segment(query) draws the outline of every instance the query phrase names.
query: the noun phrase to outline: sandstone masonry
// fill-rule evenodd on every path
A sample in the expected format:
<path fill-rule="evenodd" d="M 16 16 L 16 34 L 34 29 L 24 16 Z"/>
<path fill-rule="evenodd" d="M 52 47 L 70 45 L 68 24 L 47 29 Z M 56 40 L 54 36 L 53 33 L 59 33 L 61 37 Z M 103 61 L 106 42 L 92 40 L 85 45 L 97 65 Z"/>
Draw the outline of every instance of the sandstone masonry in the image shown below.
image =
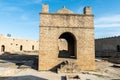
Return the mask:
<path fill-rule="evenodd" d="M 39 50 L 39 61 L 38 68 L 40 71 L 45 70 L 52 70 L 58 68 L 60 64 L 61 64 L 64 62 L 73 63 L 77 66 L 78 70 L 94 70 L 95 68 L 95 63 L 94 44 L 94 17 L 91 11 L 91 8 L 89 7 L 85 7 L 84 10 L 84 14 L 75 14 L 70 10 L 69 10 L 65 7 L 64 7 L 56 12 L 58 13 L 49 13 L 49 6 L 47 5 L 43 5 L 42 7 L 42 11 L 40 14 L 40 31 Z M 67 67 L 65 71 L 64 72 L 67 70 Z"/>
<path fill-rule="evenodd" d="M 22 39 L 10 37 L 7 37 L 1 34 L 0 35 L 0 53 L 8 52 L 13 53 L 19 52 L 17 53 L 22 52 L 27 52 L 34 51 L 32 52 L 37 51 L 38 51 L 39 47 L 38 49 L 38 41 L 32 40 Z"/>

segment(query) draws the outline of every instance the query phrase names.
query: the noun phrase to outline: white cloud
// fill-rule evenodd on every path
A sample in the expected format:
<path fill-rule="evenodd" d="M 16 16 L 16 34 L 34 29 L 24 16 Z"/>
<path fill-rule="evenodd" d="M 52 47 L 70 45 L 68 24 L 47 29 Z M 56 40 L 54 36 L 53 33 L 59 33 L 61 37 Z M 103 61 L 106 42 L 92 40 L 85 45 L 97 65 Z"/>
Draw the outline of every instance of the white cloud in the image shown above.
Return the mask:
<path fill-rule="evenodd" d="M 111 27 L 115 28 L 113 27 L 120 27 L 120 15 L 112 15 L 108 16 L 105 16 L 95 19 L 95 27 L 107 28 Z"/>
<path fill-rule="evenodd" d="M 120 23 L 108 23 L 104 24 L 100 23 L 102 24 L 95 24 L 95 27 L 108 28 L 120 27 Z"/>

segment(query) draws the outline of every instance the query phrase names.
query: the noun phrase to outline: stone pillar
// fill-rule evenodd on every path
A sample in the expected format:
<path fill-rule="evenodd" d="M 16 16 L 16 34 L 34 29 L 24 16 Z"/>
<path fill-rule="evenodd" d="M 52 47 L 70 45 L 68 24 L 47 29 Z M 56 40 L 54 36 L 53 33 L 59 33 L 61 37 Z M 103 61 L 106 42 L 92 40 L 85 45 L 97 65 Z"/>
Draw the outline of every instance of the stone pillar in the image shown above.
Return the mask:
<path fill-rule="evenodd" d="M 87 15 L 92 14 L 91 7 L 85 7 L 84 10 L 84 14 L 89 14 Z"/>
<path fill-rule="evenodd" d="M 49 6 L 47 4 L 43 4 L 42 7 L 42 13 L 49 13 Z"/>

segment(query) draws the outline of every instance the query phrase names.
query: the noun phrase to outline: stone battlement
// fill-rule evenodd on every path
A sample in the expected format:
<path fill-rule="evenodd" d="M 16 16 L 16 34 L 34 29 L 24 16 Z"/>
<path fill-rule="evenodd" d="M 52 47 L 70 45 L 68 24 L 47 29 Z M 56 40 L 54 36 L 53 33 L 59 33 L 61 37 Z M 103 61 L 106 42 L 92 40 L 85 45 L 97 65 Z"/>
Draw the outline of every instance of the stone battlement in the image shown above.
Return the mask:
<path fill-rule="evenodd" d="M 110 37 L 98 38 L 94 40 L 102 40 L 107 39 L 111 39 L 114 38 L 112 39 L 119 38 L 120 38 L 120 36 L 112 36 Z"/>

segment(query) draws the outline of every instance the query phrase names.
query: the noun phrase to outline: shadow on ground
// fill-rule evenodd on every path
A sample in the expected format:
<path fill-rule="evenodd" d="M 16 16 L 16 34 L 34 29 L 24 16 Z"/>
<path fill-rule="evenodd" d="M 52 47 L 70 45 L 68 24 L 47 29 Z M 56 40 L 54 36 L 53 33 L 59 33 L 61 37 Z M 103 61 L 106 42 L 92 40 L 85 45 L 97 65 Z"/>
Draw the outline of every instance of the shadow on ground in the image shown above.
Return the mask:
<path fill-rule="evenodd" d="M 14 63 L 19 67 L 22 65 L 24 65 L 32 68 L 37 70 L 38 69 L 37 64 L 38 66 L 38 55 L 29 55 L 23 54 L 13 53 L 5 52 L 1 55 L 0 56 L 0 60 L 3 60 Z"/>
<path fill-rule="evenodd" d="M 30 55 L 18 53 L 15 53 L 5 52 L 1 55 L 0 56 L 0 60 L 3 60 L 8 61 L 6 62 L 11 62 L 17 65 L 19 67 L 16 67 L 20 69 L 21 68 L 29 68 L 29 67 L 33 69 L 38 70 L 38 55 Z M 49 70 L 51 71 L 55 73 L 56 73 L 58 66 L 59 68 L 61 64 L 64 64 L 62 63 L 61 63 L 57 65 L 51 69 Z M 1 63 L 3 62 L 0 61 L 0 62 Z M 10 66 L 9 63 L 8 65 Z M 6 66 L 6 65 L 5 64 L 5 66 Z M 28 67 L 25 67 L 26 66 Z"/>
<path fill-rule="evenodd" d="M 49 80 L 47 79 L 38 77 L 30 75 L 26 75 L 28 76 L 22 76 L 10 77 L 0 77 L 0 80 Z"/>

